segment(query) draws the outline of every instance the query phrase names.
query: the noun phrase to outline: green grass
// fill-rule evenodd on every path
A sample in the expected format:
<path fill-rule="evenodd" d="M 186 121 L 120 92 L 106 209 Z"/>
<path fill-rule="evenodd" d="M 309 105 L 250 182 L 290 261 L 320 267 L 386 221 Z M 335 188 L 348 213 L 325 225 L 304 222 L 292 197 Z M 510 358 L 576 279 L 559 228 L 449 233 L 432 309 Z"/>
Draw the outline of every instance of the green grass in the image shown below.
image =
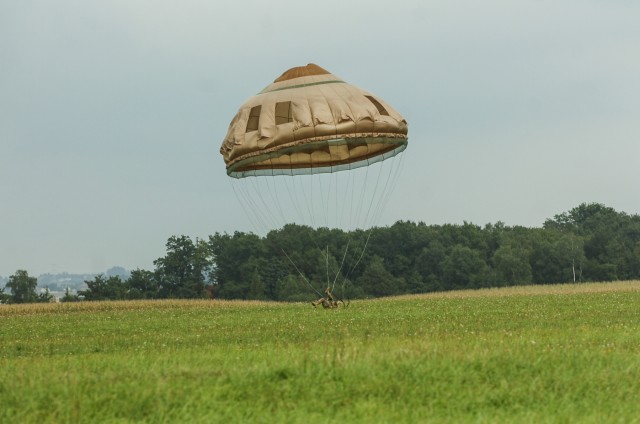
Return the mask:
<path fill-rule="evenodd" d="M 448 293 L 353 302 L 347 310 L 315 310 L 308 304 L 206 301 L 105 302 L 94 303 L 0 306 L 0 423 L 57 422 L 377 422 L 562 422 L 640 422 L 640 282 L 555 286 L 535 286 Z"/>

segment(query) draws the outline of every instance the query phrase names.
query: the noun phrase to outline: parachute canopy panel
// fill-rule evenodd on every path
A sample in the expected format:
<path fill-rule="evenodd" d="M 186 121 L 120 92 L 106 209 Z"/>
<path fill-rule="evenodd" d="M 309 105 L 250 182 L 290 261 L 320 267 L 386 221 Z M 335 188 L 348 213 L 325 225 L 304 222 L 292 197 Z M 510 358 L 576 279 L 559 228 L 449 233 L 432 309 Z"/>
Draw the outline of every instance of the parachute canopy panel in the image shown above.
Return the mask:
<path fill-rule="evenodd" d="M 226 165 L 228 175 L 237 178 L 261 175 L 280 175 L 313 174 L 351 169 L 371 164 L 396 155 L 406 148 L 408 140 L 407 122 L 400 114 L 382 99 L 347 83 L 315 64 L 289 69 L 258 94 L 247 100 L 240 108 L 230 125 L 220 150 Z"/>

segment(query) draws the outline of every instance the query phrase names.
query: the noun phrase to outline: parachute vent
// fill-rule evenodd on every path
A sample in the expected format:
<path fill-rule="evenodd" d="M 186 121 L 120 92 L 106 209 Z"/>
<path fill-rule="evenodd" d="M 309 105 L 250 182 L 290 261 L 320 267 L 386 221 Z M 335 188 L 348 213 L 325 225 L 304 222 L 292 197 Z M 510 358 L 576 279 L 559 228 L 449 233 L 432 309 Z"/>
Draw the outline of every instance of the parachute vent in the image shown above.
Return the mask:
<path fill-rule="evenodd" d="M 305 66 L 295 67 L 290 69 L 284 72 L 281 76 L 277 78 L 274 82 L 279 82 L 305 76 L 311 76 L 318 75 L 329 74 L 329 72 L 316 64 L 311 63 Z"/>

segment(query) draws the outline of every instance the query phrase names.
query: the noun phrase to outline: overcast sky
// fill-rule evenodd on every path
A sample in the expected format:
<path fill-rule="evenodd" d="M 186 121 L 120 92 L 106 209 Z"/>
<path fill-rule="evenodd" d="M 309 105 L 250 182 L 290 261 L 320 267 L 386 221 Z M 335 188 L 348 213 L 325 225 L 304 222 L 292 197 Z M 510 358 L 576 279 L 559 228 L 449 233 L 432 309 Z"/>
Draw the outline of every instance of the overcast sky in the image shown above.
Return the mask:
<path fill-rule="evenodd" d="M 481 225 L 502 221 L 509 225 L 541 226 L 545 219 L 586 202 L 597 202 L 634 215 L 640 210 L 640 2 L 623 0 L 347 1 L 260 1 L 58 0 L 54 1 L 0 1 L 0 274 L 5 277 L 23 268 L 33 275 L 48 272 L 102 272 L 113 265 L 153 270 L 153 260 L 164 255 L 166 239 L 172 235 L 206 236 L 218 232 L 252 229 L 240 210 L 218 149 L 237 108 L 288 68 L 314 62 L 350 83 L 373 92 L 395 107 L 409 121 L 409 143 L 399 184 L 380 224 L 388 226 L 400 218 L 434 224 L 471 222 Z"/>

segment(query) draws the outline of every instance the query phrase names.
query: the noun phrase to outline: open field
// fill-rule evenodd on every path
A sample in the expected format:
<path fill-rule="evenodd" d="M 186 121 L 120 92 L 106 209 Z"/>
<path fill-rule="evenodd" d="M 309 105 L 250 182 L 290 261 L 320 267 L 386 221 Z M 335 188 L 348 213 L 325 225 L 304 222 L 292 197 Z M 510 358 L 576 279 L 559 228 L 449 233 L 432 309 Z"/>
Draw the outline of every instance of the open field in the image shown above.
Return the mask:
<path fill-rule="evenodd" d="M 631 282 L 519 287 L 443 293 L 352 302 L 347 310 L 314 310 L 309 304 L 209 301 L 106 302 L 66 304 L 0 305 L 0 422 L 474 422 L 640 422 L 640 281 Z"/>

